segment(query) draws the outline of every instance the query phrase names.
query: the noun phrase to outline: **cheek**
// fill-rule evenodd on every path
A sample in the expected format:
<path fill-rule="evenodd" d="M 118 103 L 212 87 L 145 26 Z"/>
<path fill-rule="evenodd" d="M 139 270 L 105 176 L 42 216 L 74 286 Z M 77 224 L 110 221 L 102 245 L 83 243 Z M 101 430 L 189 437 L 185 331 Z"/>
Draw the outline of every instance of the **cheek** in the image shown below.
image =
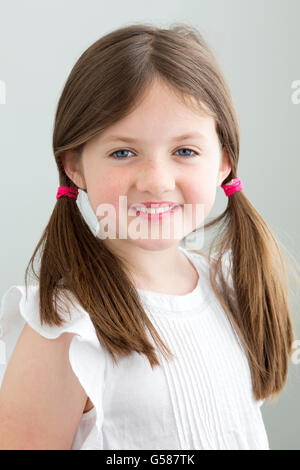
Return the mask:
<path fill-rule="evenodd" d="M 89 199 L 91 206 L 96 214 L 97 207 L 101 204 L 110 204 L 114 206 L 117 214 L 119 210 L 119 196 L 125 195 L 126 197 L 127 192 L 127 188 L 125 179 L 123 173 L 120 171 L 113 171 L 109 170 L 109 176 L 107 171 L 106 172 L 103 168 L 100 173 L 94 173 L 87 182 Z M 99 175 L 97 178 L 97 174 Z M 129 202 L 125 200 L 125 202 Z"/>
<path fill-rule="evenodd" d="M 216 184 L 214 184 L 214 177 L 212 176 L 205 178 L 200 176 L 199 178 L 195 177 L 189 179 L 188 183 L 182 184 L 186 198 L 191 204 L 201 203 L 205 203 L 209 204 L 210 202 L 214 200 L 215 195 L 216 191 Z"/>
<path fill-rule="evenodd" d="M 197 175 L 189 179 L 189 184 L 181 185 L 184 192 L 186 203 L 193 204 L 193 214 L 198 225 L 202 220 L 201 213 L 204 219 L 208 215 L 214 204 L 216 195 L 216 184 L 214 184 L 214 175 L 211 174 L 208 178 L 207 175 L 205 178 L 201 175 L 197 177 Z M 199 215 L 200 216 L 196 217 L 196 205 L 200 204 Z"/>

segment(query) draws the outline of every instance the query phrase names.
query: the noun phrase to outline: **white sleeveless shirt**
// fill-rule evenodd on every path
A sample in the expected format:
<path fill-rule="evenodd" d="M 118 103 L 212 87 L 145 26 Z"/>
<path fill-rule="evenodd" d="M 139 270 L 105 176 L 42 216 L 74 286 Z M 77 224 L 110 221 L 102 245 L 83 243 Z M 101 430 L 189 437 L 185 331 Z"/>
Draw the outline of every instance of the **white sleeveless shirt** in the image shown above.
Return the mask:
<path fill-rule="evenodd" d="M 88 313 L 76 302 L 77 308 L 71 308 L 71 319 L 67 316 L 64 326 L 40 326 L 38 286 L 29 285 L 27 300 L 25 286 L 13 285 L 2 297 L 0 319 L 2 354 L 0 358 L 0 384 L 18 338 L 26 322 L 45 338 L 56 338 L 66 332 L 75 333 L 69 347 L 69 360 L 74 372 L 95 407 L 83 414 L 73 441 L 71 450 L 136 450 L 141 449 L 156 450 L 253 450 L 258 449 L 269 450 L 269 443 L 262 417 L 260 407 L 264 400 L 256 401 L 253 394 L 249 365 L 242 345 L 231 323 L 212 290 L 209 279 L 209 266 L 205 258 L 179 246 L 195 267 L 199 275 L 198 283 L 192 292 L 185 295 L 171 295 L 137 289 L 145 310 L 163 341 L 176 357 L 168 362 L 157 349 L 158 358 L 162 365 L 152 368 L 146 356 L 133 352 L 128 356 L 118 359 L 118 365 L 113 364 L 110 355 L 100 344 Z M 149 340 L 156 346 L 149 333 Z"/>

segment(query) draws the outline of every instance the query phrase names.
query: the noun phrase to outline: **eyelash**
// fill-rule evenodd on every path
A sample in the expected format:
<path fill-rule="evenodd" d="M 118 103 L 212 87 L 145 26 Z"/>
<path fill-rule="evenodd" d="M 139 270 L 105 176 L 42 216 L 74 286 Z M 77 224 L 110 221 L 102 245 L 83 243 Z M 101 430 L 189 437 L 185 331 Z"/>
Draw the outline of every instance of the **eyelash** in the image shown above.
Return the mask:
<path fill-rule="evenodd" d="M 120 149 L 110 154 L 109 157 L 118 160 L 125 160 L 129 158 L 125 157 L 117 157 L 113 155 L 115 154 L 122 151 L 126 151 L 135 153 L 127 149 Z M 195 153 L 195 155 L 191 156 L 182 156 L 183 159 L 195 158 L 194 157 L 199 155 L 199 153 L 189 148 L 181 148 L 177 150 L 176 151 L 176 152 L 180 150 L 190 150 L 190 151 Z"/>

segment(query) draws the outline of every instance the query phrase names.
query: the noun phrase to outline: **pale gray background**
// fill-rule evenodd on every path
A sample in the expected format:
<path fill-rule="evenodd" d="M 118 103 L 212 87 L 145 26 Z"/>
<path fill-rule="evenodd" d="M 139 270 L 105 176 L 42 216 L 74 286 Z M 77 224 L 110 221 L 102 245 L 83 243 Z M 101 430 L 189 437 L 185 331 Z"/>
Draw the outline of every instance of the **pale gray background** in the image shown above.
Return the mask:
<path fill-rule="evenodd" d="M 215 52 L 229 83 L 238 114 L 241 130 L 241 149 L 239 174 L 244 184 L 246 195 L 280 237 L 299 258 L 299 165 L 300 142 L 299 136 L 300 106 L 292 103 L 292 82 L 300 79 L 300 0 L 172 0 L 144 2 L 137 0 L 118 1 L 74 0 L 0 0 L 0 79 L 5 81 L 7 90 L 6 105 L 0 105 L 0 142 L 2 195 L 1 214 L 1 258 L 0 291 L 1 296 L 12 284 L 24 284 L 24 270 L 54 207 L 58 181 L 57 171 L 51 145 L 53 121 L 56 104 L 70 70 L 80 55 L 90 44 L 109 31 L 132 22 L 147 22 L 166 27 L 173 22 L 184 22 L 197 26 Z M 291 364 L 287 385 L 275 404 L 263 404 L 262 411 L 271 449 L 300 449 L 300 364 Z M 226 201 L 223 190 L 218 189 L 217 200 L 211 216 L 223 210 Z M 293 310 L 299 320 L 299 306 L 296 301 Z M 93 223 L 93 214 L 86 211 L 87 219 Z M 300 340 L 300 328 L 298 319 L 297 336 Z M 84 208 L 87 202 L 80 199 Z"/>

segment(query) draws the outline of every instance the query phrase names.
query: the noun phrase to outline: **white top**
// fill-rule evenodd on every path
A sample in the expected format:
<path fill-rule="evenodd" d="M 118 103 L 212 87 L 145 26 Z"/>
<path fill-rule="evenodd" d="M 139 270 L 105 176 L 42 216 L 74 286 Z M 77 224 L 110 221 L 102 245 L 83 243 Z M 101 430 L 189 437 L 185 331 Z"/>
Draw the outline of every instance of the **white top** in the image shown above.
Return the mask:
<path fill-rule="evenodd" d="M 253 394 L 249 367 L 244 350 L 231 323 L 213 292 L 209 281 L 208 264 L 205 258 L 179 246 L 194 265 L 199 274 L 198 284 L 193 291 L 185 295 L 171 295 L 137 289 L 147 313 L 164 342 L 176 356 L 175 360 L 167 361 L 158 349 L 157 354 L 163 366 L 152 369 L 147 358 L 135 352 L 119 360 L 118 366 L 114 365 L 109 354 L 100 344 L 89 316 L 79 305 L 71 310 L 72 318 L 66 315 L 66 325 L 59 327 L 41 326 L 39 316 L 38 286 L 30 285 L 27 300 L 25 296 L 25 286 L 13 286 L 4 294 L 1 304 L 0 324 L 6 351 L 6 361 L 0 356 L 0 382 L 19 335 L 26 321 L 34 329 L 46 338 L 56 338 L 66 331 L 76 333 L 70 344 L 69 359 L 74 372 L 95 406 L 82 416 L 72 446 L 72 450 L 136 450 L 141 449 L 156 450 L 184 450 L 260 449 L 269 450 L 269 444 L 262 417 L 260 407 L 264 400 L 256 401 Z M 155 345 L 151 335 L 147 333 L 151 342 Z"/>

